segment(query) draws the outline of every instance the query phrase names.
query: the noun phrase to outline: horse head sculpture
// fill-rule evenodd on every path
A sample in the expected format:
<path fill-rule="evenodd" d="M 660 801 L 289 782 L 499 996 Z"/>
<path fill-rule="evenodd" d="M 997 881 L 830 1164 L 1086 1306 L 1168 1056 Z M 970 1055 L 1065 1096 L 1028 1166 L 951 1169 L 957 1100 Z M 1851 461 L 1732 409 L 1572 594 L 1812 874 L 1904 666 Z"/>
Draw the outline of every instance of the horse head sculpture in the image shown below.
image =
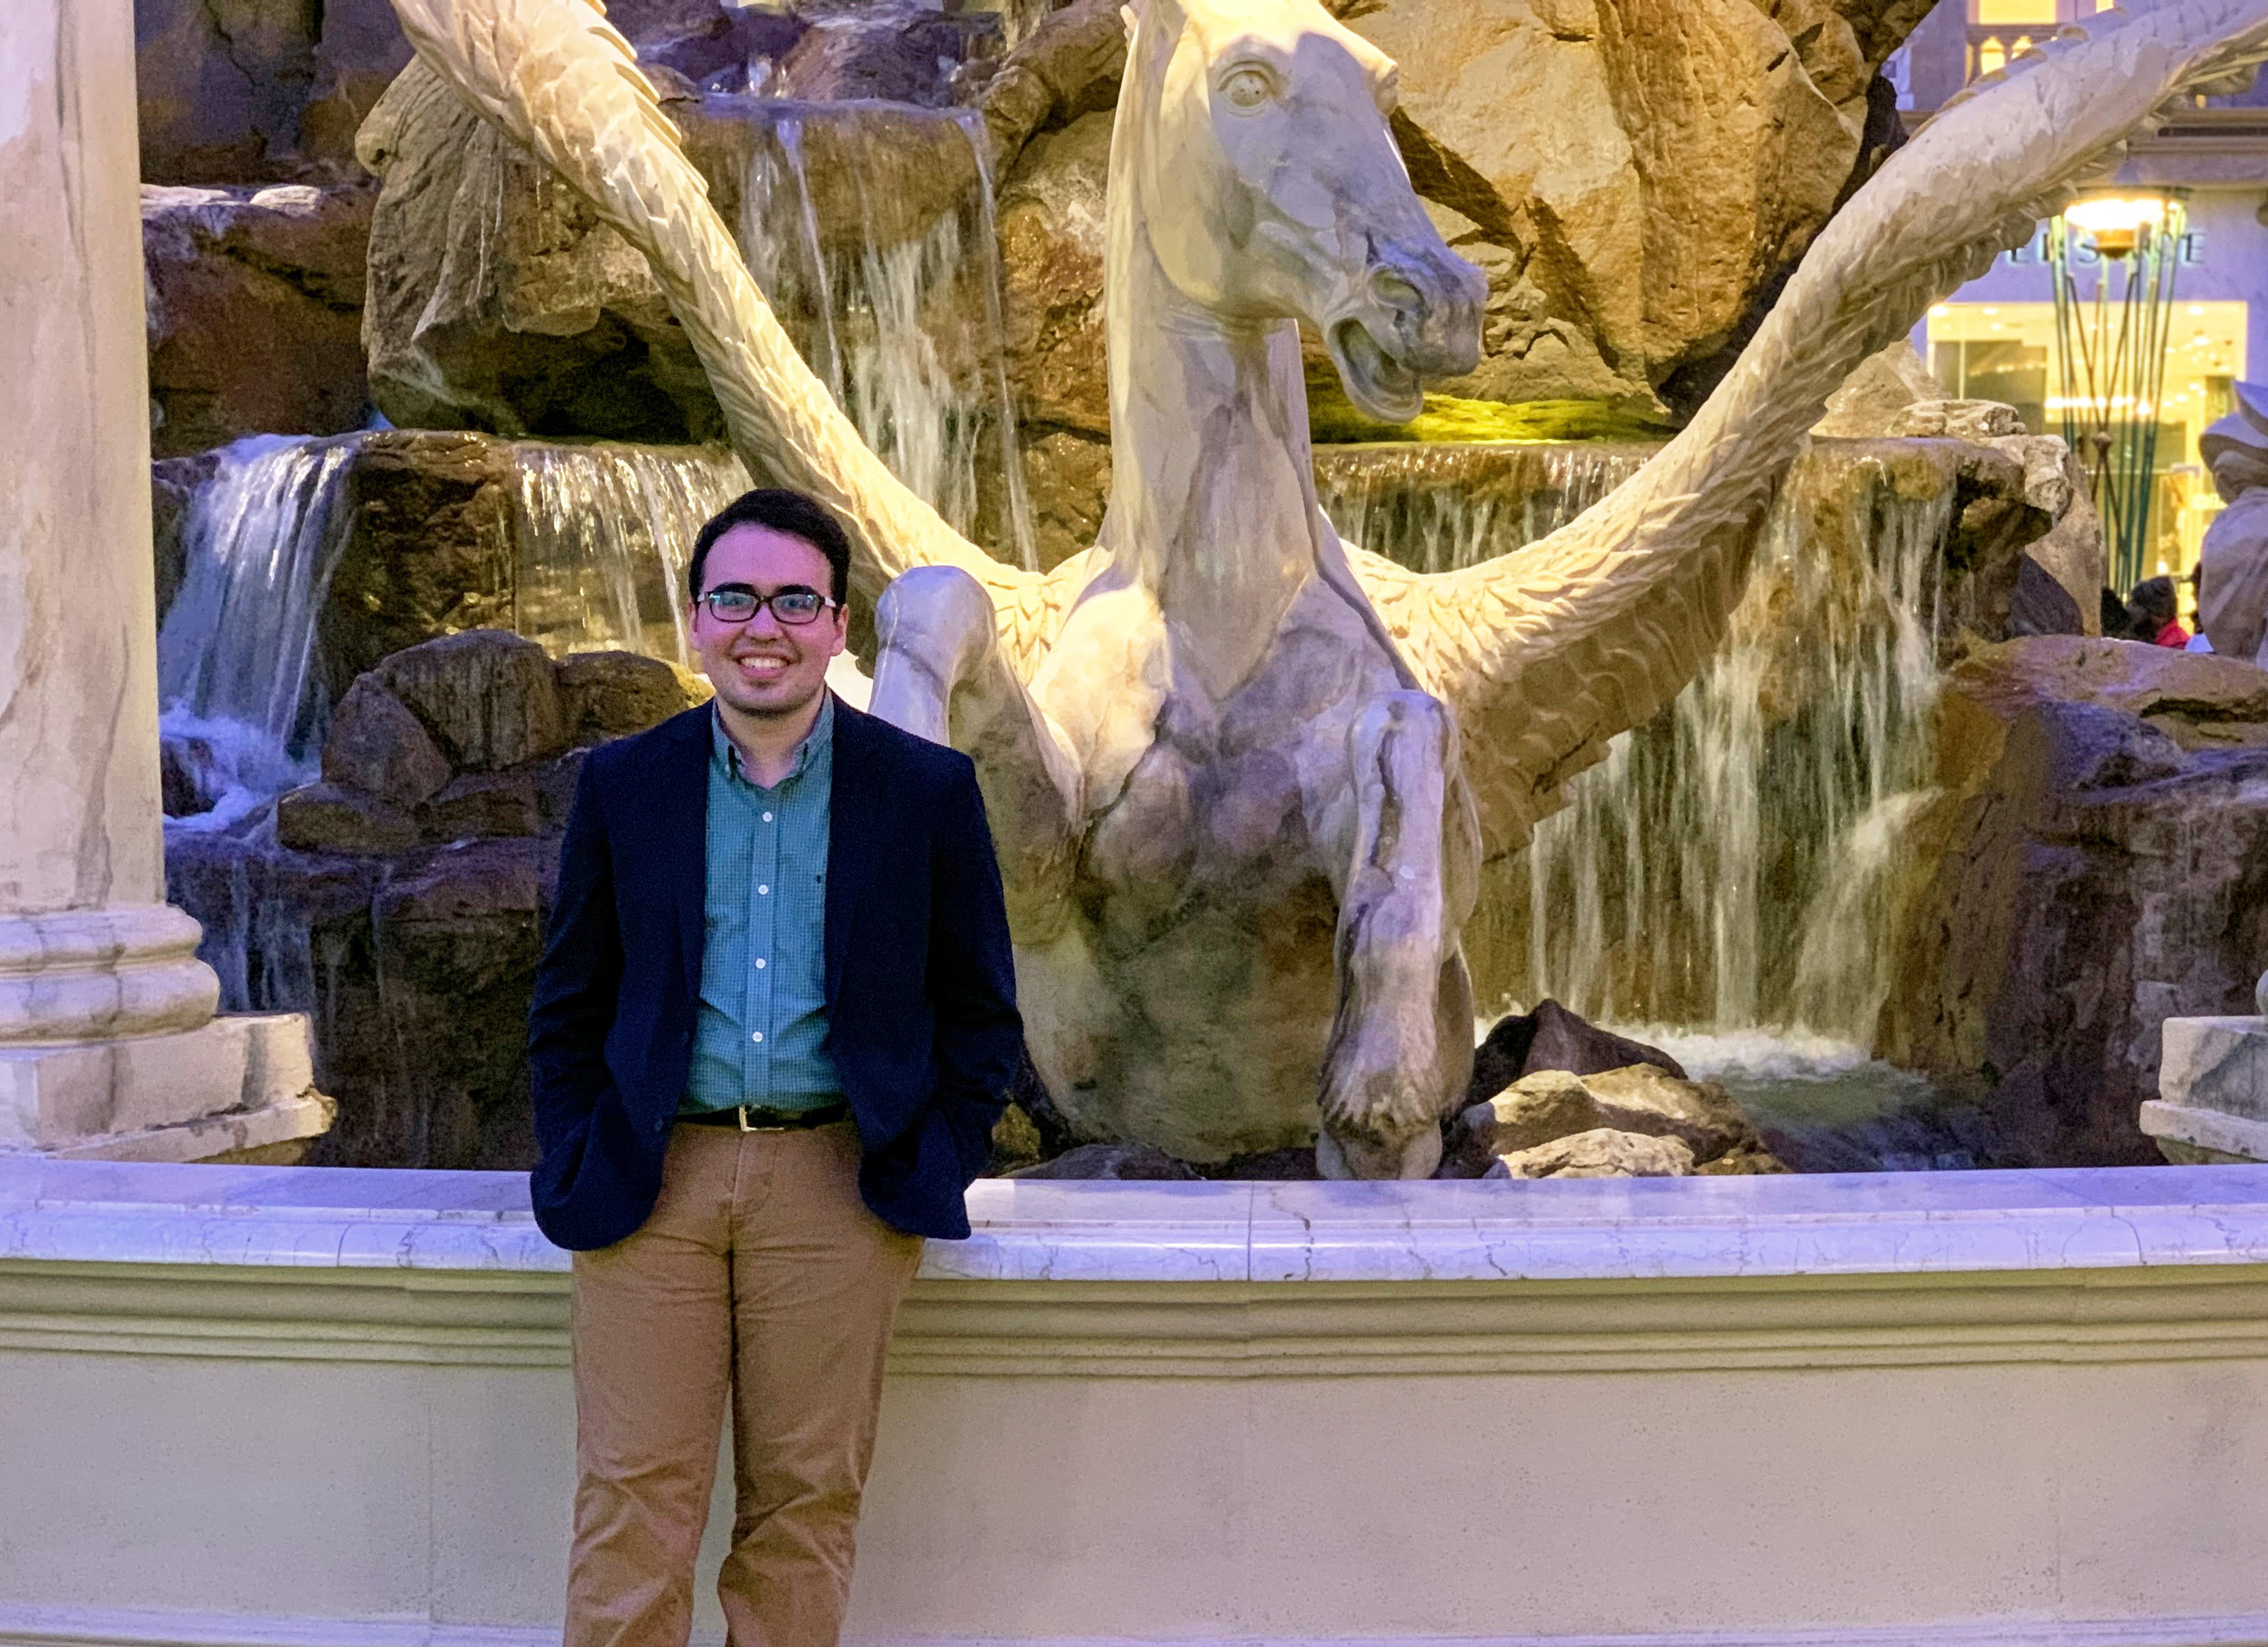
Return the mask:
<path fill-rule="evenodd" d="M 1129 228 L 1112 246 L 1154 257 L 1165 282 L 1195 310 L 1232 324 L 1306 320 L 1322 337 L 1351 400 L 1370 415 L 1398 423 L 1421 410 L 1421 379 L 1469 371 L 1478 363 L 1484 281 L 1448 249 L 1414 194 L 1389 129 L 1397 77 L 1392 61 L 1309 0 L 1266 0 L 1232 5 L 1209 0 L 1138 0 L 1130 9 L 1129 58 L 1114 138 L 1110 211 Z"/>

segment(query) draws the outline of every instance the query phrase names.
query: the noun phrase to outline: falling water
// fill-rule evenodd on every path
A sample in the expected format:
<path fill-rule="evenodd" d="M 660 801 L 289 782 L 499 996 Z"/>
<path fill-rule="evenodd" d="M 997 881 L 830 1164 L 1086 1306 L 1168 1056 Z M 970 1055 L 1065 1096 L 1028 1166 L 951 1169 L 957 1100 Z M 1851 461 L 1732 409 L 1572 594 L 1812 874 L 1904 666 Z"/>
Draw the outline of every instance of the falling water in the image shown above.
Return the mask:
<path fill-rule="evenodd" d="M 829 258 L 806 156 L 810 120 L 852 118 L 858 106 L 790 113 L 792 106 L 751 102 L 743 105 L 753 134 L 740 194 L 740 240 L 749 268 L 803 353 L 868 445 L 896 476 L 965 534 L 976 536 L 987 475 L 998 477 L 1006 557 L 1036 568 L 1036 540 L 1027 501 L 1005 363 L 1002 288 L 988 150 L 980 118 L 971 114 L 893 108 L 892 119 L 950 129 L 968 149 L 974 183 L 968 200 L 910 236 L 888 231 L 897 202 L 877 199 L 854 171 L 861 232 L 856 247 Z M 975 321 L 954 312 L 968 305 L 974 287 Z"/>
<path fill-rule="evenodd" d="M 1951 519 L 1953 488 L 1904 496 L 1879 461 L 1807 459 L 1765 521 L 1750 582 L 1724 649 L 1660 717 L 1616 739 L 1605 761 L 1573 783 L 1568 805 L 1540 825 L 1528 849 L 1502 873 L 1493 910 L 1509 975 L 1498 984 L 1520 998 L 1557 997 L 1589 1018 L 1730 1033 L 1770 1025 L 1865 1048 L 1888 989 L 1887 903 L 1903 824 L 1928 792 L 1928 719 L 1938 686 L 1933 638 L 1938 560 Z"/>
<path fill-rule="evenodd" d="M 189 827 L 225 827 L 274 793 L 310 778 L 326 708 L 312 692 L 318 622 L 343 533 L 339 499 L 358 437 L 310 440 L 261 436 L 225 448 L 212 477 L 197 493 L 183 525 L 185 577 L 158 637 L 161 731 L 170 760 L 192 775 L 206 807 Z"/>
<path fill-rule="evenodd" d="M 1412 444 L 1319 447 L 1315 459 L 1319 501 L 1343 540 L 1425 573 L 1459 570 L 1528 543 L 1574 518 L 1638 470 L 1656 448 L 1641 445 L 1472 445 Z"/>
<path fill-rule="evenodd" d="M 1937 569 L 1952 515 L 1954 480 L 1917 449 L 1895 460 L 1823 443 L 1793 472 L 1762 531 L 1750 585 L 1717 658 L 1661 716 L 1616 740 L 1521 853 L 1485 866 L 1479 906 L 1464 935 L 1479 999 L 1498 1011 L 1550 997 L 1671 1051 L 1694 1076 L 1727 1084 L 1789 1161 L 1819 1171 L 1971 1166 L 1978 1147 L 1921 1079 L 1872 1058 L 1874 1022 L 1889 984 L 1887 937 L 1904 826 L 1931 794 L 1926 730 L 1937 684 L 1933 644 Z M 1517 548 L 1580 513 L 1643 463 L 1646 448 L 1375 446 L 1318 451 L 1319 496 L 1344 537 L 1423 571 L 1450 571 Z"/>
<path fill-rule="evenodd" d="M 1750 585 L 1719 654 L 1655 721 L 1615 739 L 1603 762 L 1572 783 L 1565 807 L 1543 822 L 1527 850 L 1490 868 L 1468 939 L 1483 1000 L 1558 999 L 1589 1018 L 1734 1037 L 1776 1026 L 1786 1044 L 1841 1048 L 1799 1061 L 1826 1064 L 1867 1046 L 1889 982 L 1883 935 L 1902 827 L 1929 792 L 1927 723 L 1938 685 L 1933 643 L 1937 562 L 1951 521 L 1954 486 L 1927 466 L 1897 473 L 1880 457 L 1824 445 L 1798 465 L 1762 528 Z M 1646 447 L 1381 445 L 1318 452 L 1319 496 L 1344 538 L 1424 572 L 1453 570 L 1517 548 L 1572 518 L 1631 475 L 1650 452 Z"/>
<path fill-rule="evenodd" d="M 603 443 L 584 445 L 522 442 L 512 445 L 516 463 L 514 629 L 556 653 L 618 648 L 681 663 L 690 662 L 686 639 L 683 574 L 700 526 L 752 483 L 738 458 L 723 449 L 666 449 Z"/>

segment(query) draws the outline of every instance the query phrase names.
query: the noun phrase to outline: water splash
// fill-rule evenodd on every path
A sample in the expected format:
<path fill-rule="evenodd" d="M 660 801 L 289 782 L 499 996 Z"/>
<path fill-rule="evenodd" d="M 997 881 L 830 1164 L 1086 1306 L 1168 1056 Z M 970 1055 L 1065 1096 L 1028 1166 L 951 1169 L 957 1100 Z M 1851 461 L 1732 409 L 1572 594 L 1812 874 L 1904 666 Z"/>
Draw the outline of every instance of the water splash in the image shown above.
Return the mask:
<path fill-rule="evenodd" d="M 196 492 L 183 524 L 186 576 L 158 636 L 161 737 L 176 768 L 190 776 L 203 807 L 192 827 L 225 827 L 279 790 L 311 778 L 323 726 L 323 706 L 313 690 L 319 620 L 342 540 L 342 493 L 358 437 L 313 440 L 260 436 L 223 450 L 214 476 Z"/>

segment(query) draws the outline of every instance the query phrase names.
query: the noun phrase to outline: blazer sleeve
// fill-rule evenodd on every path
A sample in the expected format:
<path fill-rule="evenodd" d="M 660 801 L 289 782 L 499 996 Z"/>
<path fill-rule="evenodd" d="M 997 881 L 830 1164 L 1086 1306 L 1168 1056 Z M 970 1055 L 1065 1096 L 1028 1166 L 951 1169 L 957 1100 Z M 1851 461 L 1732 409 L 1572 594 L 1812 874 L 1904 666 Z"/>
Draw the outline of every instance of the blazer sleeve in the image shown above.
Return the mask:
<path fill-rule="evenodd" d="M 1011 944 L 1000 872 L 974 767 L 966 758 L 958 756 L 932 840 L 932 917 L 927 976 L 935 1027 L 934 1044 L 938 1072 L 937 1103 L 954 1129 L 967 1183 L 981 1174 L 990 1156 L 990 1130 L 1002 1114 L 1023 1057 L 1023 1025 L 1017 1007 Z"/>
<path fill-rule="evenodd" d="M 595 759 L 586 759 L 578 777 L 563 838 L 556 892 L 545 947 L 537 968 L 530 1012 L 529 1057 L 535 1136 L 539 1150 L 547 1153 L 580 1129 L 611 1083 L 603 1049 L 616 1011 L 623 949 L 615 904 L 611 853 L 598 795 Z"/>

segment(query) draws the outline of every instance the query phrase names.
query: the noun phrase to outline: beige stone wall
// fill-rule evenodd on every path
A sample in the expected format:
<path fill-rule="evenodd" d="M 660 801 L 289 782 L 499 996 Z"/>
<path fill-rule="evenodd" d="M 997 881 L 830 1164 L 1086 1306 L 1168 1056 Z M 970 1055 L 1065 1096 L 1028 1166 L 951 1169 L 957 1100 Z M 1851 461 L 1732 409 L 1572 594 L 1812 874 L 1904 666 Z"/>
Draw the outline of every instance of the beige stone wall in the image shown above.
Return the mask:
<path fill-rule="evenodd" d="M 852 1631 L 863 1641 L 1626 1639 L 1636 1643 L 1849 1643 L 2224 1644 L 2267 1639 L 2268 1265 L 2149 1269 L 1655 1282 L 1242 1283 L 924 1282 L 909 1304 L 894 1364 L 863 1548 Z M 570 1482 L 563 1276 L 500 1272 L 62 1264 L 10 1259 L 0 1274 L 0 1642 L 520 1643 L 556 1638 Z"/>

